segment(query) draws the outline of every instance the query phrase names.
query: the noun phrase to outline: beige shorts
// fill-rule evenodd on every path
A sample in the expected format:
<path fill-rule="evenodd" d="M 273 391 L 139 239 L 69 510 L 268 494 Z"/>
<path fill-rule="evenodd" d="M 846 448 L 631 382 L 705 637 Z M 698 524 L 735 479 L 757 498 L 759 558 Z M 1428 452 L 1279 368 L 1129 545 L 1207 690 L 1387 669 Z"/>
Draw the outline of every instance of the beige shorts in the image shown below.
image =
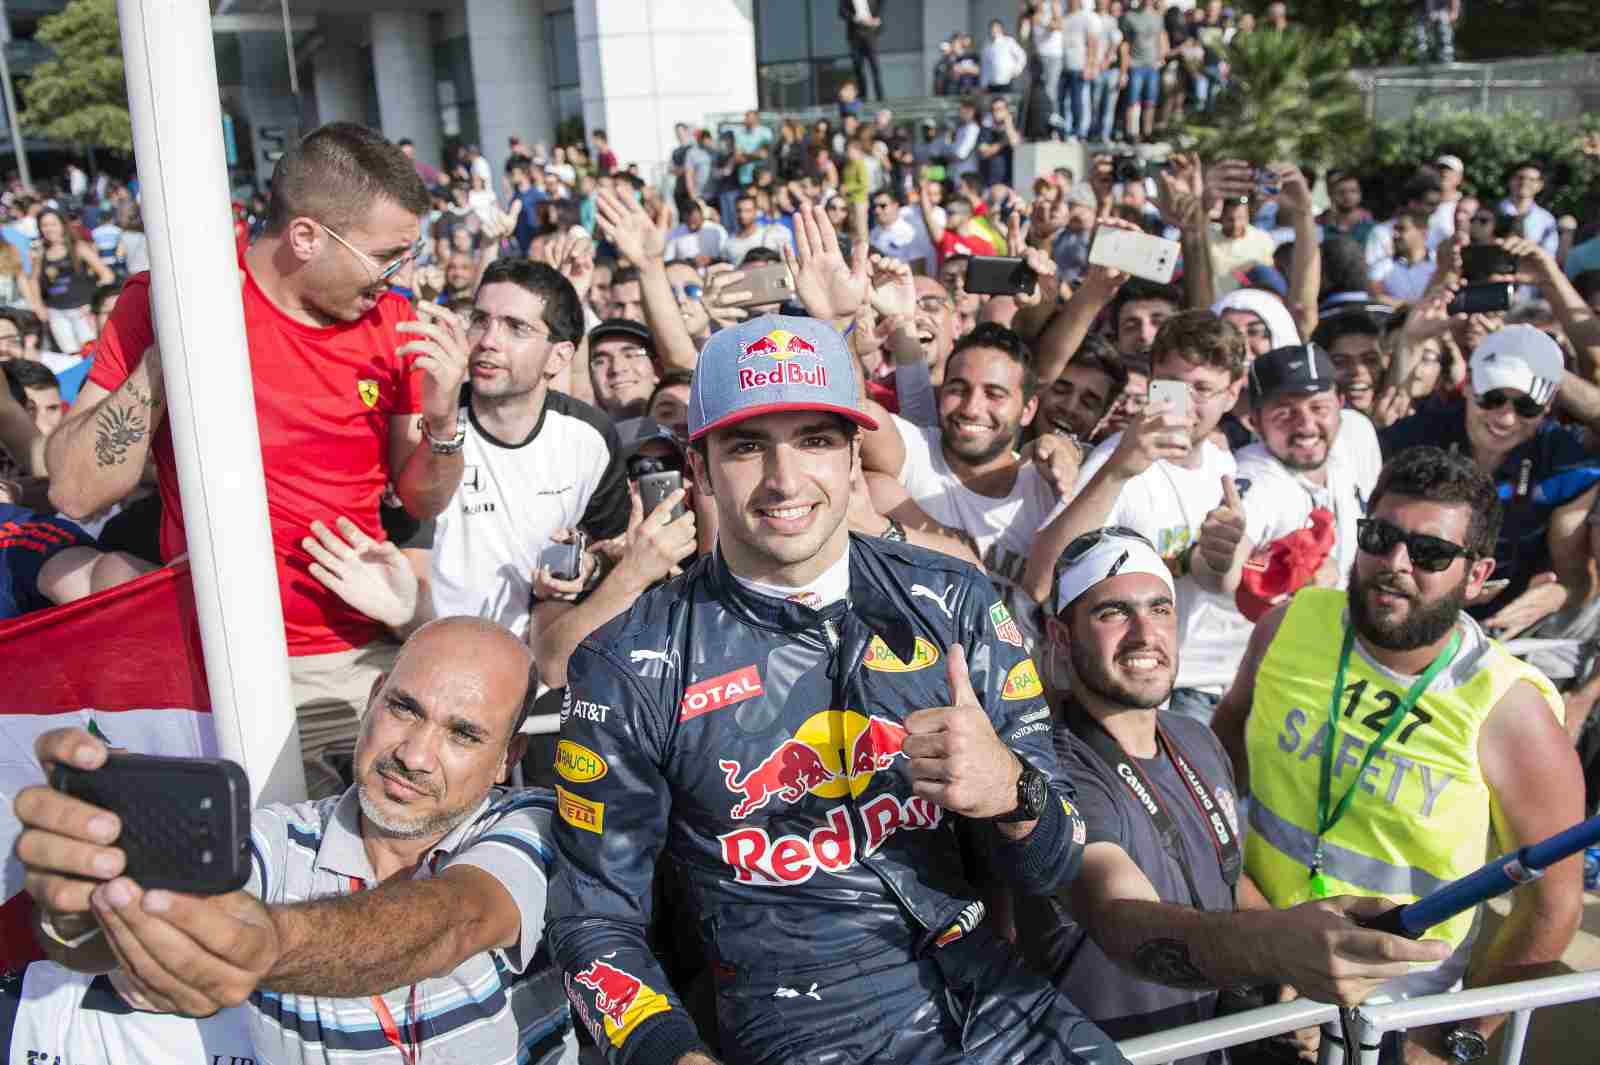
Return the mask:
<path fill-rule="evenodd" d="M 374 681 L 392 668 L 401 645 L 388 640 L 380 640 L 346 651 L 289 658 L 289 666 L 309 798 L 317 799 L 341 794 L 345 786 L 335 762 L 351 757 Z"/>

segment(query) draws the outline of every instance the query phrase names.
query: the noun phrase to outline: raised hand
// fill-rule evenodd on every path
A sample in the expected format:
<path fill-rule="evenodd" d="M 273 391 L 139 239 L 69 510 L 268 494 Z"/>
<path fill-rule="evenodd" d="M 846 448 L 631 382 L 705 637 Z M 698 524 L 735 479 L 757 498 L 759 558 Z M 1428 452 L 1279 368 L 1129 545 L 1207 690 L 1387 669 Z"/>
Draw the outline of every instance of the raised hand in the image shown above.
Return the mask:
<path fill-rule="evenodd" d="M 795 280 L 796 294 L 811 316 L 833 324 L 848 321 L 868 298 L 869 284 L 867 269 L 868 244 L 863 241 L 854 243 L 853 262 L 847 264 L 839 247 L 835 231 L 825 212 L 812 205 L 804 205 L 797 216 L 795 248 L 784 247 L 783 254 Z"/>
<path fill-rule="evenodd" d="M 870 299 L 872 308 L 880 315 L 886 318 L 903 318 L 915 316 L 917 308 L 917 300 L 914 279 L 908 264 L 896 259 L 875 254 L 870 257 L 871 277 Z"/>
<path fill-rule="evenodd" d="M 1108 464 L 1125 477 L 1133 477 L 1146 471 L 1157 461 L 1181 461 L 1191 450 L 1191 417 L 1174 413 L 1169 403 L 1162 402 L 1147 406 L 1143 415 L 1129 421 Z"/>
<path fill-rule="evenodd" d="M 636 265 L 664 258 L 667 236 L 665 231 L 655 223 L 642 205 L 603 188 L 596 192 L 596 221 L 605 237 L 621 255 Z"/>
<path fill-rule="evenodd" d="M 399 629 L 410 623 L 416 613 L 419 584 L 416 574 L 398 547 L 389 541 L 375 542 L 346 517 L 336 519 L 337 533 L 318 520 L 311 524 L 312 535 L 302 538 L 301 545 L 313 559 L 309 571 L 313 577 L 351 607 L 393 629 Z"/>
<path fill-rule="evenodd" d="M 1031 292 L 1017 293 L 1013 298 L 1018 307 L 1036 306 L 1042 303 L 1054 305 L 1059 291 L 1056 265 L 1054 260 L 1045 250 L 1024 244 L 1021 226 L 1022 214 L 1021 210 L 1013 210 L 1008 221 L 1008 248 L 1013 255 L 1023 258 L 1028 267 L 1034 271 L 1037 281 Z"/>
<path fill-rule="evenodd" d="M 1079 447 L 1072 438 L 1058 433 L 1042 433 L 1035 442 L 1032 457 L 1037 469 L 1049 484 L 1058 499 L 1070 498 L 1076 486 L 1083 455 Z"/>
<path fill-rule="evenodd" d="M 1223 500 L 1204 519 L 1196 546 L 1209 569 L 1218 574 L 1228 573 L 1250 545 L 1246 537 L 1246 521 L 1242 502 L 1232 475 L 1222 475 Z"/>
<path fill-rule="evenodd" d="M 409 368 L 423 371 L 421 412 L 432 434 L 439 439 L 454 438 L 461 387 L 466 375 L 471 346 L 466 337 L 466 325 L 456 314 L 441 305 L 423 302 L 415 305 L 421 319 L 401 322 L 396 327 L 397 332 L 418 336 L 396 349 L 397 357 L 413 356 Z"/>
<path fill-rule="evenodd" d="M 946 651 L 947 677 L 951 693 L 951 705 L 914 711 L 903 720 L 907 733 L 902 749 L 909 760 L 913 792 L 949 811 L 973 818 L 993 818 L 1010 812 L 1017 806 L 1016 783 L 1022 767 L 996 734 L 971 684 L 963 646 L 955 644 Z"/>
<path fill-rule="evenodd" d="M 1157 205 L 1162 217 L 1167 223 L 1180 229 L 1193 229 L 1206 223 L 1204 203 L 1204 175 L 1198 156 L 1192 153 L 1177 153 L 1170 157 L 1166 167 L 1161 170 L 1157 178 Z"/>

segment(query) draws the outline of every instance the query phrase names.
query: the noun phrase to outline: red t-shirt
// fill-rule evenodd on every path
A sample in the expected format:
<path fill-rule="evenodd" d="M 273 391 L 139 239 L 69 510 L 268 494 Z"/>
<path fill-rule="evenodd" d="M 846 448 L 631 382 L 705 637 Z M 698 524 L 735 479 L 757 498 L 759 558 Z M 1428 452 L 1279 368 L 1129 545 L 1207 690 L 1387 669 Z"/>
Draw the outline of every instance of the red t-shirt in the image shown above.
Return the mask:
<path fill-rule="evenodd" d="M 360 321 L 322 328 L 300 324 L 277 309 L 247 273 L 241 290 L 266 488 L 289 654 L 299 656 L 340 651 L 370 643 L 383 627 L 348 606 L 309 575 L 310 557 L 300 545 L 314 519 L 329 524 L 344 514 L 374 539 L 384 540 L 378 506 L 389 478 L 390 417 L 420 411 L 420 371 L 406 372 L 405 360 L 393 354 L 406 338 L 394 327 L 415 315 L 406 299 L 390 292 Z M 148 272 L 130 278 L 100 338 L 89 380 L 109 391 L 120 386 L 155 339 L 150 306 Z M 163 509 L 161 552 L 167 560 L 187 550 L 170 424 L 164 419 L 152 442 Z"/>

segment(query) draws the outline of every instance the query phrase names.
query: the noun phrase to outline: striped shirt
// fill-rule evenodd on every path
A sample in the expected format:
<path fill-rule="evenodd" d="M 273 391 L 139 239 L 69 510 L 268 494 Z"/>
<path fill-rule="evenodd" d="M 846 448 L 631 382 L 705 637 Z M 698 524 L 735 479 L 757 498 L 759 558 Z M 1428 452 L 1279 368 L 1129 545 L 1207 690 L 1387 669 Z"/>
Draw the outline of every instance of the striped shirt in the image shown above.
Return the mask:
<path fill-rule="evenodd" d="M 542 944 L 547 881 L 556 853 L 550 828 L 554 796 L 546 789 L 507 790 L 494 788 L 480 807 L 431 851 L 413 876 L 428 878 L 455 864 L 467 864 L 493 875 L 509 891 L 520 909 L 523 933 L 517 945 L 472 956 L 445 977 L 424 980 L 416 986 L 415 1011 L 408 1014 L 411 987 L 396 988 L 382 996 L 403 1038 L 420 1032 L 419 1062 L 482 1065 L 570 1065 L 578 1059 L 561 980 Z M 373 885 L 377 880 L 362 842 L 360 801 L 354 786 L 340 797 L 298 804 L 272 804 L 255 809 L 252 820 L 252 877 L 246 889 L 268 903 L 290 903 L 349 893 L 351 876 Z M 385 1034 L 370 997 L 332 998 L 259 990 L 250 997 L 250 1025 L 259 1065 L 402 1065 L 402 1053 Z"/>

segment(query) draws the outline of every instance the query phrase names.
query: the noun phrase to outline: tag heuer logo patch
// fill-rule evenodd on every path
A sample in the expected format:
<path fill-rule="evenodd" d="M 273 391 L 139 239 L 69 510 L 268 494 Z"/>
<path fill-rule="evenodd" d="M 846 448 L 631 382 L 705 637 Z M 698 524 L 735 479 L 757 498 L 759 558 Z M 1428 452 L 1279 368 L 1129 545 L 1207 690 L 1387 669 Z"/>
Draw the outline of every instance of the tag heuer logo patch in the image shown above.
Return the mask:
<path fill-rule="evenodd" d="M 358 383 L 358 393 L 366 408 L 373 408 L 379 399 L 380 393 L 378 381 L 371 379 L 360 379 Z"/>

